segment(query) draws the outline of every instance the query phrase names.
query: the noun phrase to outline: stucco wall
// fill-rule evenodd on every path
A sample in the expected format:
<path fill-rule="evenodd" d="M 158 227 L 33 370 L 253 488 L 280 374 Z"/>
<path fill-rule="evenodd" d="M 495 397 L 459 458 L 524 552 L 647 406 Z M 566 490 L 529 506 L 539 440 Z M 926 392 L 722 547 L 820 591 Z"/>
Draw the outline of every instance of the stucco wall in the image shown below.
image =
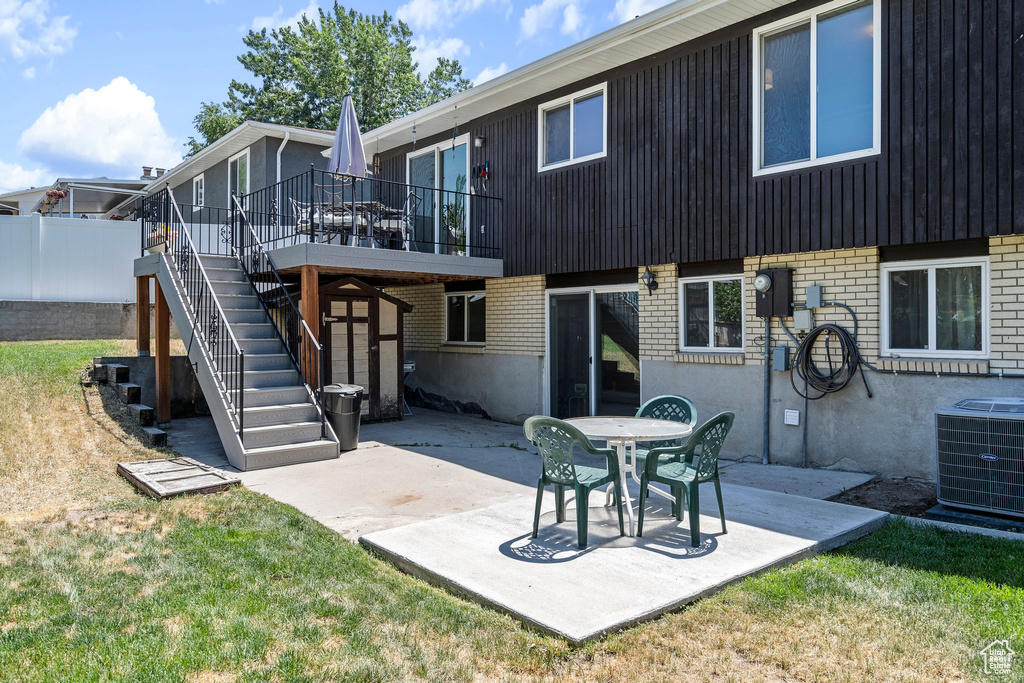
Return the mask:
<path fill-rule="evenodd" d="M 0 341 L 27 341 L 61 339 L 133 339 L 136 335 L 136 305 L 132 303 L 107 303 L 52 301 L 0 301 Z M 172 320 L 170 336 L 178 338 L 178 332 Z M 151 307 L 151 330 L 155 329 L 152 318 L 155 307 Z"/>

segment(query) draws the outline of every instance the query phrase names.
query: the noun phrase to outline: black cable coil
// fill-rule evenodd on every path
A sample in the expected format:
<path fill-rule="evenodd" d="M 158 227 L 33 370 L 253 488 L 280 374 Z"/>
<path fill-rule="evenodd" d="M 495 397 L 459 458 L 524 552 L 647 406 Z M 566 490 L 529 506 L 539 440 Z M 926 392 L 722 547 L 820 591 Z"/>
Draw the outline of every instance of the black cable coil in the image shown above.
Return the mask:
<path fill-rule="evenodd" d="M 804 337 L 797 348 L 795 361 L 790 374 L 791 383 L 797 394 L 810 400 L 817 400 L 828 394 L 837 392 L 845 388 L 858 372 L 862 359 L 854 336 L 845 328 L 839 325 L 828 323 L 814 328 Z M 813 358 L 814 347 L 822 333 L 824 336 L 824 367 L 819 365 Z M 803 392 L 798 388 L 795 376 L 799 376 L 806 388 Z M 862 379 L 869 397 L 873 396 L 861 371 Z M 820 393 L 815 396 L 810 395 L 809 387 Z"/>

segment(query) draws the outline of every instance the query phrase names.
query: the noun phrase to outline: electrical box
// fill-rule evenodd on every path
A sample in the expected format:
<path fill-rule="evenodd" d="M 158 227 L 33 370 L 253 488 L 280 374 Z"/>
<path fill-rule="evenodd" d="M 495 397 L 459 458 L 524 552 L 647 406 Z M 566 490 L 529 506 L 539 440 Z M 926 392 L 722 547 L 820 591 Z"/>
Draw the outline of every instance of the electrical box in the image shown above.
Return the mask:
<path fill-rule="evenodd" d="M 790 370 L 790 347 L 787 345 L 782 345 L 772 348 L 772 366 L 773 370 L 782 372 Z"/>
<path fill-rule="evenodd" d="M 806 308 L 811 309 L 819 308 L 823 306 L 823 287 L 820 285 L 807 286 L 806 295 Z"/>
<path fill-rule="evenodd" d="M 813 318 L 813 312 L 809 309 L 798 309 L 793 312 L 793 324 L 794 332 L 801 333 L 807 333 L 814 327 Z"/>
<path fill-rule="evenodd" d="M 755 291 L 756 309 L 756 315 L 761 318 L 780 317 L 790 317 L 792 313 L 792 270 L 787 268 L 776 268 L 757 271 L 756 275 L 767 275 L 771 280 L 771 286 L 767 291 L 761 292 Z"/>
<path fill-rule="evenodd" d="M 784 424 L 792 426 L 800 426 L 800 412 L 797 410 L 786 409 L 784 412 Z"/>

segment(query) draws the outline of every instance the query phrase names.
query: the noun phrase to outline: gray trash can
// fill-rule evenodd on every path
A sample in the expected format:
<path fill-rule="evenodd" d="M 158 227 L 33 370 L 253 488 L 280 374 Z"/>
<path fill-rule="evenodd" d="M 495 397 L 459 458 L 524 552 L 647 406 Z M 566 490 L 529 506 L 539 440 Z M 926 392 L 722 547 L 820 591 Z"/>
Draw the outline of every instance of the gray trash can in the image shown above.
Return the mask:
<path fill-rule="evenodd" d="M 358 442 L 363 387 L 349 384 L 330 384 L 323 387 L 323 400 L 327 418 L 339 440 L 340 450 L 345 451 L 356 449 Z"/>

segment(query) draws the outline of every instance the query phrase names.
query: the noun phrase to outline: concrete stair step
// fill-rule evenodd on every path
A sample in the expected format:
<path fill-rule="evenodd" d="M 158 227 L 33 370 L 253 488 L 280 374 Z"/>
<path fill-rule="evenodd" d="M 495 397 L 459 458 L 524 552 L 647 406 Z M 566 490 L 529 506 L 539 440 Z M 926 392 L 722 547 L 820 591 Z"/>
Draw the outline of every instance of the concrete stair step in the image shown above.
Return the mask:
<path fill-rule="evenodd" d="M 155 417 L 155 411 L 152 407 L 139 403 L 133 403 L 128 406 L 130 412 L 135 420 L 141 425 L 145 427 L 153 424 Z"/>
<path fill-rule="evenodd" d="M 271 387 L 284 386 L 292 386 L 300 383 L 298 372 L 291 368 L 276 370 L 245 370 L 243 377 L 243 388 Z M 225 379 L 226 386 L 235 386 L 234 379 L 228 374 Z"/>
<path fill-rule="evenodd" d="M 249 281 L 224 280 L 215 280 L 211 278 L 210 283 L 219 297 L 225 295 L 256 295 Z"/>
<path fill-rule="evenodd" d="M 264 323 L 239 323 L 230 325 L 232 332 L 239 341 L 253 339 L 277 339 L 276 329 L 272 323 L 266 322 Z"/>
<path fill-rule="evenodd" d="M 230 308 L 223 308 L 224 312 L 229 324 L 244 323 L 262 323 L 269 322 L 265 311 L 261 308 L 244 308 L 238 309 Z"/>
<path fill-rule="evenodd" d="M 165 446 L 167 443 L 167 435 L 165 431 L 153 426 L 142 427 L 146 436 L 144 440 L 149 446 Z"/>
<path fill-rule="evenodd" d="M 226 293 L 216 292 L 216 298 L 222 309 L 255 309 L 262 310 L 257 296 L 251 292 L 246 294 Z"/>
<path fill-rule="evenodd" d="M 302 403 L 310 400 L 309 393 L 303 385 L 295 384 L 288 386 L 264 387 L 255 387 L 243 389 L 244 410 L 252 408 L 267 406 Z"/>
<path fill-rule="evenodd" d="M 318 441 L 321 437 L 322 427 L 319 421 L 311 421 L 286 424 L 245 427 L 243 431 L 242 442 L 245 449 L 300 444 Z"/>
<path fill-rule="evenodd" d="M 269 338 L 237 338 L 240 347 L 248 357 L 249 354 L 270 354 L 285 353 L 284 346 L 276 336 Z"/>
<path fill-rule="evenodd" d="M 291 358 L 288 354 L 283 353 L 265 354 L 245 354 L 245 368 L 246 372 L 260 370 L 294 370 Z"/>
<path fill-rule="evenodd" d="M 141 400 L 141 387 L 140 385 L 128 382 L 129 383 L 120 383 L 116 385 L 119 398 L 126 404 L 138 404 Z"/>
<path fill-rule="evenodd" d="M 245 453 L 246 463 L 246 470 L 259 469 L 299 463 L 330 459 L 339 457 L 340 452 L 337 442 L 326 440 L 318 440 L 311 442 L 299 444 L 246 449 Z"/>
<path fill-rule="evenodd" d="M 236 269 L 240 270 L 240 264 L 235 256 L 207 254 L 200 254 L 199 257 L 205 268 L 213 268 Z"/>
<path fill-rule="evenodd" d="M 318 422 L 319 418 L 316 406 L 308 402 L 303 403 L 278 404 L 250 407 L 246 407 L 244 411 L 244 424 L 245 428 L 309 422 Z"/>
<path fill-rule="evenodd" d="M 211 280 L 226 281 L 247 281 L 245 274 L 239 267 L 227 268 L 215 266 L 206 266 L 204 263 L 204 268 Z"/>

